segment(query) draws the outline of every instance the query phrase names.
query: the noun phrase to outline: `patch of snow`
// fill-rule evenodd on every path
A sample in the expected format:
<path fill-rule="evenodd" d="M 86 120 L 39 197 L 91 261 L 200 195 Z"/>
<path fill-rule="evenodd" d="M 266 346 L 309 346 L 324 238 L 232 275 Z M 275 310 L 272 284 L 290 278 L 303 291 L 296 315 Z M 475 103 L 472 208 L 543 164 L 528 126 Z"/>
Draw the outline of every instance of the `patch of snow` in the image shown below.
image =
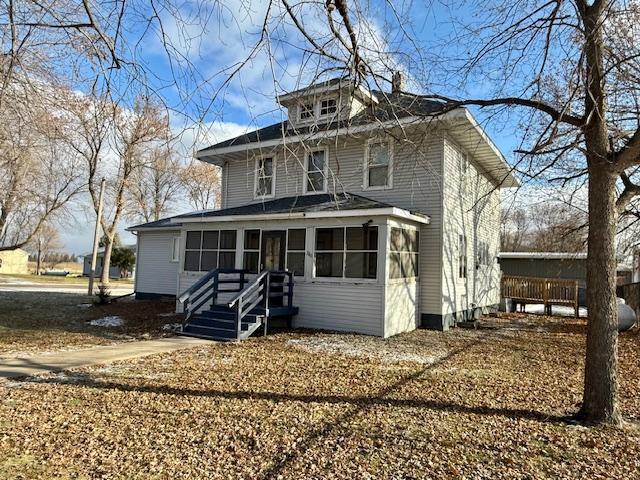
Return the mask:
<path fill-rule="evenodd" d="M 377 359 L 387 363 L 404 362 L 411 362 L 426 365 L 433 364 L 445 356 L 446 352 L 440 351 L 428 353 L 420 353 L 408 351 L 404 347 L 391 345 L 377 339 L 367 337 L 363 340 L 352 337 L 347 338 L 338 336 L 315 335 L 310 337 L 289 340 L 286 344 L 315 353 L 321 353 L 340 354 L 353 357 L 365 357 Z"/>
<path fill-rule="evenodd" d="M 89 308 L 93 306 L 93 304 L 89 303 L 84 303 L 76 305 L 80 308 L 84 308 L 83 309 Z"/>
<path fill-rule="evenodd" d="M 573 307 L 565 306 L 561 306 L 554 305 L 552 308 L 552 314 L 555 316 L 564 316 L 575 317 L 575 311 Z M 527 304 L 525 307 L 525 312 L 535 314 L 544 314 L 544 304 Z M 579 317 L 587 317 L 587 307 L 579 307 Z"/>
<path fill-rule="evenodd" d="M 121 317 L 117 316 L 107 316 L 102 318 L 89 321 L 88 323 L 93 326 L 106 327 L 112 328 L 113 327 L 118 327 L 123 326 L 125 322 Z"/>
<path fill-rule="evenodd" d="M 176 315 L 176 313 L 174 312 L 165 312 L 167 313 L 162 313 L 158 314 L 158 317 L 171 317 Z"/>

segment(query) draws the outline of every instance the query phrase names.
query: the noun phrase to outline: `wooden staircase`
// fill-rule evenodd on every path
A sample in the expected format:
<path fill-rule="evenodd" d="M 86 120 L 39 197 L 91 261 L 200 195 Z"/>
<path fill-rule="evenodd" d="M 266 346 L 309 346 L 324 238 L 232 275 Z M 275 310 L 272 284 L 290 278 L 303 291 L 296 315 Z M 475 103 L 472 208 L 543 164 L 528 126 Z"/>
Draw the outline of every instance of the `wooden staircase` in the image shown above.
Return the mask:
<path fill-rule="evenodd" d="M 251 280 L 246 270 L 217 269 L 209 272 L 177 299 L 183 304 L 185 316 L 180 334 L 190 336 L 225 341 L 246 339 L 262 327 L 263 335 L 267 334 L 269 317 L 292 317 L 298 313 L 298 308 L 293 306 L 293 274 L 287 271 L 277 272 L 264 271 Z M 236 294 L 222 304 L 217 300 L 232 293 Z"/>

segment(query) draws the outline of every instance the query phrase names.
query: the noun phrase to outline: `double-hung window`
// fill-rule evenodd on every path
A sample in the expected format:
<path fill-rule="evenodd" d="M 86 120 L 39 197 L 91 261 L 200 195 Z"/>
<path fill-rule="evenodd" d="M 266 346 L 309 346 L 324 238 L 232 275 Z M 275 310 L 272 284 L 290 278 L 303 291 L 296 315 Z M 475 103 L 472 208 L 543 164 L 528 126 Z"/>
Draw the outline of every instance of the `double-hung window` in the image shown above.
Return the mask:
<path fill-rule="evenodd" d="M 319 277 L 375 279 L 377 274 L 378 232 L 378 226 L 360 226 L 356 227 L 316 228 L 316 253 L 315 257 L 316 267 L 315 277 Z"/>
<path fill-rule="evenodd" d="M 465 235 L 460 234 L 458 244 L 458 278 L 462 279 L 467 278 L 467 239 Z"/>
<path fill-rule="evenodd" d="M 184 268 L 185 271 L 207 271 L 219 268 L 235 268 L 236 230 L 206 230 L 204 231 L 188 231 L 186 237 Z"/>
<path fill-rule="evenodd" d="M 275 157 L 262 157 L 256 159 L 255 174 L 255 188 L 254 193 L 256 198 L 262 198 L 273 197 L 275 192 Z"/>
<path fill-rule="evenodd" d="M 364 185 L 365 189 L 383 189 L 392 187 L 393 149 L 393 144 L 391 139 L 370 139 L 367 143 L 364 173 Z"/>
<path fill-rule="evenodd" d="M 405 228 L 392 227 L 390 235 L 390 267 L 389 278 L 393 279 L 404 278 L 414 278 L 418 277 L 419 234 L 417 230 Z"/>
<path fill-rule="evenodd" d="M 327 191 L 328 177 L 328 149 L 320 149 L 307 152 L 305 156 L 305 168 L 304 193 L 324 193 Z"/>

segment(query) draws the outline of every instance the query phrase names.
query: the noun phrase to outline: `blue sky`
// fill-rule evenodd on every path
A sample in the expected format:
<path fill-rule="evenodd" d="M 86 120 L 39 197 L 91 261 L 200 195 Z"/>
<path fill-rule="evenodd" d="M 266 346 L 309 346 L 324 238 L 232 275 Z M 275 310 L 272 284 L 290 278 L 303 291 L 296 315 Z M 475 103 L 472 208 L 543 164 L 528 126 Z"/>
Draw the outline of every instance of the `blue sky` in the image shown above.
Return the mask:
<path fill-rule="evenodd" d="M 152 84 L 173 108 L 172 123 L 176 132 L 184 132 L 182 137 L 186 158 L 193 148 L 202 147 L 281 120 L 284 114 L 275 101 L 275 93 L 303 86 L 318 68 L 316 60 L 305 57 L 301 49 L 310 47 L 291 23 L 280 21 L 281 10 L 271 11 L 270 42 L 263 45 L 227 84 L 229 73 L 248 57 L 260 33 L 266 2 L 245 2 L 241 0 L 226 0 L 223 9 L 218 2 L 209 3 L 206 9 L 194 9 L 198 4 L 186 2 L 181 7 L 182 21 L 176 21 L 169 12 L 160 11 L 163 34 L 171 41 L 172 55 L 168 56 L 156 25 L 155 32 L 143 31 L 133 21 L 125 37 L 126 43 L 144 65 Z M 439 2 L 396 2 L 396 12 L 391 11 L 385 1 L 372 0 L 367 12 L 354 12 L 354 17 L 360 21 L 361 41 L 367 50 L 381 49 L 405 52 L 383 58 L 378 66 L 382 72 L 388 65 L 408 71 L 421 85 L 414 88 L 454 96 L 470 93 L 482 97 L 490 87 L 480 82 L 474 83 L 472 92 L 460 92 L 453 83 L 444 85 L 429 64 L 429 57 L 457 54 L 447 39 L 455 32 L 449 19 L 471 20 L 471 12 L 461 11 L 451 12 Z M 76 215 L 62 231 L 66 250 L 85 254 L 91 247 L 93 213 L 91 209 L 79 204 L 75 209 Z M 518 142 L 515 121 L 502 116 L 497 120 L 486 123 L 483 111 L 473 111 L 508 159 Z M 310 33 L 320 39 L 328 33 L 323 11 L 311 8 L 304 11 L 301 18 Z M 395 15 L 400 15 L 403 27 L 421 46 L 421 57 L 418 63 L 415 47 L 398 28 L 398 20 Z M 121 230 L 122 243 L 134 243 L 136 238 Z M 125 220 L 122 227 L 134 222 Z"/>

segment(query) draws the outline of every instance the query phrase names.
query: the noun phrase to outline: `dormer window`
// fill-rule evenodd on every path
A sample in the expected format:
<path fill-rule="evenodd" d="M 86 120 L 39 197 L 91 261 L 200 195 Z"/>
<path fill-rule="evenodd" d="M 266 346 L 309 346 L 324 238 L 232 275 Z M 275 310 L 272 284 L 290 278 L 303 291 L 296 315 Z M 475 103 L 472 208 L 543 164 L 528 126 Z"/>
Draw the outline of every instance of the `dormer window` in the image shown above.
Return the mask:
<path fill-rule="evenodd" d="M 315 108 L 313 103 L 310 103 L 306 104 L 299 104 L 298 118 L 300 121 L 304 121 L 309 120 L 314 118 L 314 112 Z"/>
<path fill-rule="evenodd" d="M 337 112 L 337 101 L 334 97 L 330 99 L 325 99 L 320 102 L 320 116 L 328 116 L 333 114 Z"/>
<path fill-rule="evenodd" d="M 275 193 L 275 161 L 274 157 L 261 157 L 256 159 L 254 194 L 255 198 L 266 198 L 273 197 Z"/>

